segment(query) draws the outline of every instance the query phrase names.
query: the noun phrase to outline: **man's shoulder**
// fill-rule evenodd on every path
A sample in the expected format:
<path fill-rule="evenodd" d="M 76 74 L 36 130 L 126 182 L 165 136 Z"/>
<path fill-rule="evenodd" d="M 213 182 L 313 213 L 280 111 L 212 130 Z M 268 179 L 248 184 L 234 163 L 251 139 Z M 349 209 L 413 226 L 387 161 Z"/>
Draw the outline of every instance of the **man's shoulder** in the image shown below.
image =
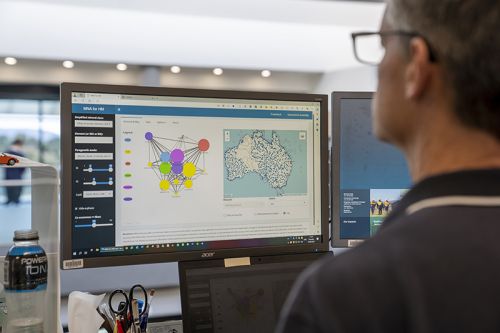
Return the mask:
<path fill-rule="evenodd" d="M 305 272 L 301 275 L 297 284 L 290 295 L 290 300 L 284 312 L 288 317 L 287 324 L 281 332 L 327 332 L 331 331 L 348 332 L 370 331 L 370 324 L 383 322 L 390 319 L 399 309 L 394 308 L 393 304 L 401 304 L 402 290 L 396 269 L 398 257 L 394 257 L 386 243 L 392 242 L 392 238 L 380 234 L 368 240 L 357 247 L 346 251 L 339 255 L 325 258 L 315 263 Z M 366 318 L 365 322 L 358 321 L 359 317 Z M 296 326 L 309 329 L 291 329 Z"/>
<path fill-rule="evenodd" d="M 355 248 L 343 251 L 342 253 L 325 259 L 316 265 L 312 267 L 308 275 L 312 278 L 334 280 L 352 280 L 353 275 L 361 284 L 365 280 L 370 280 L 375 276 L 382 274 L 387 276 L 393 273 L 402 261 L 406 261 L 411 257 L 413 252 L 423 249 L 418 238 L 420 234 L 425 234 L 425 227 L 416 223 L 415 219 L 411 217 L 406 217 L 402 218 L 397 218 L 392 225 L 385 228 L 371 238 L 366 240 Z"/>
<path fill-rule="evenodd" d="M 372 279 L 374 275 L 383 274 L 398 274 L 403 266 L 407 266 L 408 262 L 427 256 L 431 256 L 433 251 L 437 251 L 448 245 L 447 240 L 450 234 L 450 217 L 456 222 L 461 221 L 461 211 L 448 207 L 424 210 L 415 214 L 394 216 L 391 219 L 391 223 L 382 227 L 377 234 L 363 242 L 355 248 L 347 250 L 338 255 L 325 260 L 314 269 L 318 272 L 314 275 L 320 279 L 326 276 L 331 279 L 341 279 L 356 276 L 358 280 Z M 454 237 L 468 238 L 467 232 L 469 226 L 464 223 L 453 223 L 454 227 L 461 228 L 464 232 Z"/>

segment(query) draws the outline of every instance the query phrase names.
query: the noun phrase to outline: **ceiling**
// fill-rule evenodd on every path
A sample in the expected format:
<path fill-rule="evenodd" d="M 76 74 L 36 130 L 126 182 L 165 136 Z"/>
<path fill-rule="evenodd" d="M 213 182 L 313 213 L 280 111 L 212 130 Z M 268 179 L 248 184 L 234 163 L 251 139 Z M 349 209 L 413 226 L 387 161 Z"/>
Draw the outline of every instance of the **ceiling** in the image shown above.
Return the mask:
<path fill-rule="evenodd" d="M 109 63 L 124 62 L 130 64 L 168 66 L 173 64 L 191 67 L 216 67 L 247 69 L 265 69 L 304 72 L 326 72 L 358 65 L 352 55 L 350 32 L 358 30 L 377 30 L 385 4 L 361 1 L 280 0 L 151 0 L 0 0 L 0 56 L 15 56 L 20 58 L 66 60 Z"/>

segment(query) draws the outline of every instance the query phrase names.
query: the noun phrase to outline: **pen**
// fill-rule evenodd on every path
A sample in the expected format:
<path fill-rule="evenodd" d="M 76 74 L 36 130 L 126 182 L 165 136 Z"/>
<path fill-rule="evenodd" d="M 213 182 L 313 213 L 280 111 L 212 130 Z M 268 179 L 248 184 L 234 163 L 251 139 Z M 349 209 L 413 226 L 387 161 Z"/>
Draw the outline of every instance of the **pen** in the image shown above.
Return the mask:
<path fill-rule="evenodd" d="M 138 303 L 136 299 L 133 299 L 132 302 L 132 332 L 135 333 L 139 333 L 140 327 L 140 319 L 139 314 Z"/>
<path fill-rule="evenodd" d="M 149 294 L 148 303 L 144 306 L 146 306 L 144 313 L 141 319 L 140 326 L 141 332 L 146 332 L 148 321 L 149 313 L 151 304 L 155 293 L 155 289 L 151 289 L 151 290 Z"/>

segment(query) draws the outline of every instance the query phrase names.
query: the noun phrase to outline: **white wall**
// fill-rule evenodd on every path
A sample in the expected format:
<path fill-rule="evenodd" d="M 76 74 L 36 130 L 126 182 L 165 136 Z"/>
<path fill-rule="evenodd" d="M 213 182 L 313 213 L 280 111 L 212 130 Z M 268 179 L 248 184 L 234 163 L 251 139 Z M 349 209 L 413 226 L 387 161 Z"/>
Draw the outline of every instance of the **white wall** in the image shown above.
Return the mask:
<path fill-rule="evenodd" d="M 376 67 L 366 66 L 352 68 L 325 73 L 323 74 L 313 92 L 321 94 L 326 94 L 330 95 L 333 91 L 375 91 L 377 83 L 377 74 Z"/>
<path fill-rule="evenodd" d="M 142 64 L 167 66 L 174 64 L 193 68 L 221 66 L 244 69 L 265 69 L 298 72 L 323 72 L 358 65 L 352 54 L 351 32 L 377 30 L 386 4 L 360 1 L 278 0 L 222 0 L 200 1 L 150 0 L 0 0 L 0 57 L 11 56 L 23 59 L 53 59 L 108 63 L 117 61 L 138 65 Z"/>

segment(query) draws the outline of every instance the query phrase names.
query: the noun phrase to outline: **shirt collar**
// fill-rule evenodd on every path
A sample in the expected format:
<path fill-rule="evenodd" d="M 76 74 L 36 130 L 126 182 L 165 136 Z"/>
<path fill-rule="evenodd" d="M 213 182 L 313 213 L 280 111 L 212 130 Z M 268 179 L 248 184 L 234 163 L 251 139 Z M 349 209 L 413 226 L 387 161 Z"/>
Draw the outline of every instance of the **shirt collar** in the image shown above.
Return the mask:
<path fill-rule="evenodd" d="M 406 209 L 410 206 L 421 201 L 433 198 L 455 196 L 476 196 L 489 197 L 500 196 L 500 169 L 484 169 L 482 170 L 468 170 L 438 175 L 426 178 L 413 186 L 396 205 L 392 214 L 387 217 L 384 224 L 388 224 L 393 220 L 405 213 Z"/>

